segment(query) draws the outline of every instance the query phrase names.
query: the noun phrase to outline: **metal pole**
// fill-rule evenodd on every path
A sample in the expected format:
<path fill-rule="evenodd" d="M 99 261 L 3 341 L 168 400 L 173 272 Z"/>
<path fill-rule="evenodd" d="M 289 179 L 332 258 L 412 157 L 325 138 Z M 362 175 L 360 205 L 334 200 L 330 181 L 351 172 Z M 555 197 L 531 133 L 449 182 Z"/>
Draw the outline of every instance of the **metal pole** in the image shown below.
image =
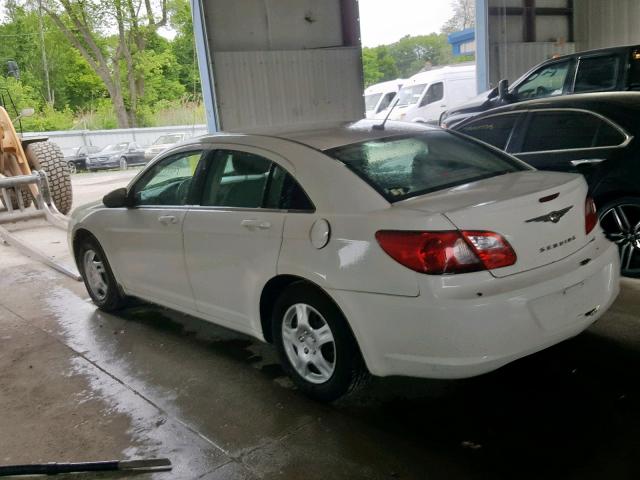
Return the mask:
<path fill-rule="evenodd" d="M 42 58 L 44 73 L 46 89 L 47 97 L 47 101 L 51 106 L 53 103 L 49 77 L 48 64 L 45 46 L 44 37 L 44 33 L 42 17 L 42 1 L 38 0 L 38 16 L 40 36 Z"/>

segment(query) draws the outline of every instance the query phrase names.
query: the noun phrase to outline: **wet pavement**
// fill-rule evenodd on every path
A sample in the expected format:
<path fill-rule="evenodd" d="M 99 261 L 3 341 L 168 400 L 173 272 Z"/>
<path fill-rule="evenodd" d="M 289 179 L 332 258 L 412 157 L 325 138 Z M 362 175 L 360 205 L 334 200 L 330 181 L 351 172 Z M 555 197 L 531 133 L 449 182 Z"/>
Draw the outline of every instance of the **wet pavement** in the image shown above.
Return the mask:
<path fill-rule="evenodd" d="M 375 379 L 358 395 L 327 406 L 304 398 L 285 377 L 270 346 L 203 321 L 142 302 L 113 316 L 96 310 L 82 285 L 0 245 L 0 463 L 98 460 L 116 458 L 170 457 L 174 471 L 136 477 L 161 479 L 371 479 L 638 478 L 640 468 L 640 281 L 624 281 L 622 293 L 612 310 L 583 335 L 483 376 L 458 381 L 435 381 L 401 378 Z M 119 478 L 111 474 L 90 478 Z"/>

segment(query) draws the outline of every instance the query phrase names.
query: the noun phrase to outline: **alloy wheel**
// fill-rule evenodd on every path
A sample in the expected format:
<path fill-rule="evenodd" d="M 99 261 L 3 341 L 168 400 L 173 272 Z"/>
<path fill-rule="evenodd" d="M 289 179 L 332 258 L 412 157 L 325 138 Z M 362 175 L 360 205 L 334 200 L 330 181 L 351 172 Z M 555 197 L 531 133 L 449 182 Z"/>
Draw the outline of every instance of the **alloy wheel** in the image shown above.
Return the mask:
<path fill-rule="evenodd" d="M 77 173 L 77 169 L 76 165 L 72 162 L 68 162 L 68 165 L 70 174 L 74 174 Z"/>
<path fill-rule="evenodd" d="M 85 276 L 89 287 L 96 298 L 100 301 L 104 300 L 108 293 L 108 277 L 104 262 L 98 253 L 92 249 L 85 250 L 83 257 L 83 267 Z"/>
<path fill-rule="evenodd" d="M 600 216 L 601 224 L 607 238 L 618 245 L 620 252 L 622 274 L 628 276 L 640 277 L 640 204 L 626 203 L 622 203 L 605 210 Z"/>
<path fill-rule="evenodd" d="M 315 384 L 326 383 L 334 373 L 336 364 L 336 347 L 333 332 L 324 317 L 313 307 L 304 303 L 296 303 L 288 308 L 284 315 L 282 326 L 282 337 L 284 349 L 291 364 L 297 373 L 305 380 Z"/>
<path fill-rule="evenodd" d="M 128 168 L 128 164 L 126 159 L 124 157 L 120 159 L 119 165 L 121 170 L 125 170 Z"/>

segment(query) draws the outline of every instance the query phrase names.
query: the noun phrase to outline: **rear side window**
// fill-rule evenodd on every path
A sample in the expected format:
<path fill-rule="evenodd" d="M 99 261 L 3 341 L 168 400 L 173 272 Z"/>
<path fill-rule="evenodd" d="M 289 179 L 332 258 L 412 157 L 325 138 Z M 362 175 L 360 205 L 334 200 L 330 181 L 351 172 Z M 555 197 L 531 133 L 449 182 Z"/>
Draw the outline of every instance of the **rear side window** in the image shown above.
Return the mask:
<path fill-rule="evenodd" d="M 522 149 L 523 153 L 528 152 L 573 149 L 580 149 L 598 147 L 617 146 L 624 142 L 625 136 L 608 122 L 594 115 L 584 112 L 542 112 L 534 113 L 527 130 Z"/>
<path fill-rule="evenodd" d="M 600 57 L 582 58 L 579 62 L 575 79 L 574 92 L 583 92 L 612 90 L 616 89 L 618 76 L 620 60 L 618 56 L 598 56 Z"/>
<path fill-rule="evenodd" d="M 289 173 L 279 166 L 274 164 L 265 200 L 265 208 L 302 211 L 313 211 L 316 209 L 309 198 L 301 187 Z"/>
<path fill-rule="evenodd" d="M 475 142 L 444 131 L 434 131 L 427 133 L 370 140 L 325 151 L 326 154 L 344 163 L 388 200 L 393 202 L 434 191 L 504 174 L 529 169 L 525 165 L 507 156 L 491 150 Z"/>
<path fill-rule="evenodd" d="M 503 150 L 506 148 L 508 140 L 510 136 L 519 114 L 506 114 L 488 117 L 471 123 L 461 128 L 461 132 Z"/>
<path fill-rule="evenodd" d="M 272 162 L 260 156 L 245 152 L 220 150 L 215 153 L 211 167 L 208 172 L 203 193 L 202 205 L 211 206 L 250 208 L 257 208 L 261 207 L 266 186 Z"/>

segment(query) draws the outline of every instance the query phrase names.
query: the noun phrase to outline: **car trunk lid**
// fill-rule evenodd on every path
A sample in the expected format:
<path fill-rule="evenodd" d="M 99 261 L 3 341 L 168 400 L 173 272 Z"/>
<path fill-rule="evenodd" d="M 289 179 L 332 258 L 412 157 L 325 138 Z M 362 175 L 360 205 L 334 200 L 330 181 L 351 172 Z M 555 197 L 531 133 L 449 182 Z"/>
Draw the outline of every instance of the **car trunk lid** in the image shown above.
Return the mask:
<path fill-rule="evenodd" d="M 461 230 L 477 230 L 490 231 L 500 234 L 510 243 L 517 256 L 515 265 L 491 270 L 494 276 L 503 277 L 544 266 L 567 257 L 583 247 L 590 240 L 585 231 L 585 201 L 588 189 L 583 178 L 577 175 L 547 172 L 527 171 L 507 174 L 443 190 L 395 204 L 396 207 L 414 209 L 432 213 L 440 213 L 447 217 L 455 227 Z"/>

